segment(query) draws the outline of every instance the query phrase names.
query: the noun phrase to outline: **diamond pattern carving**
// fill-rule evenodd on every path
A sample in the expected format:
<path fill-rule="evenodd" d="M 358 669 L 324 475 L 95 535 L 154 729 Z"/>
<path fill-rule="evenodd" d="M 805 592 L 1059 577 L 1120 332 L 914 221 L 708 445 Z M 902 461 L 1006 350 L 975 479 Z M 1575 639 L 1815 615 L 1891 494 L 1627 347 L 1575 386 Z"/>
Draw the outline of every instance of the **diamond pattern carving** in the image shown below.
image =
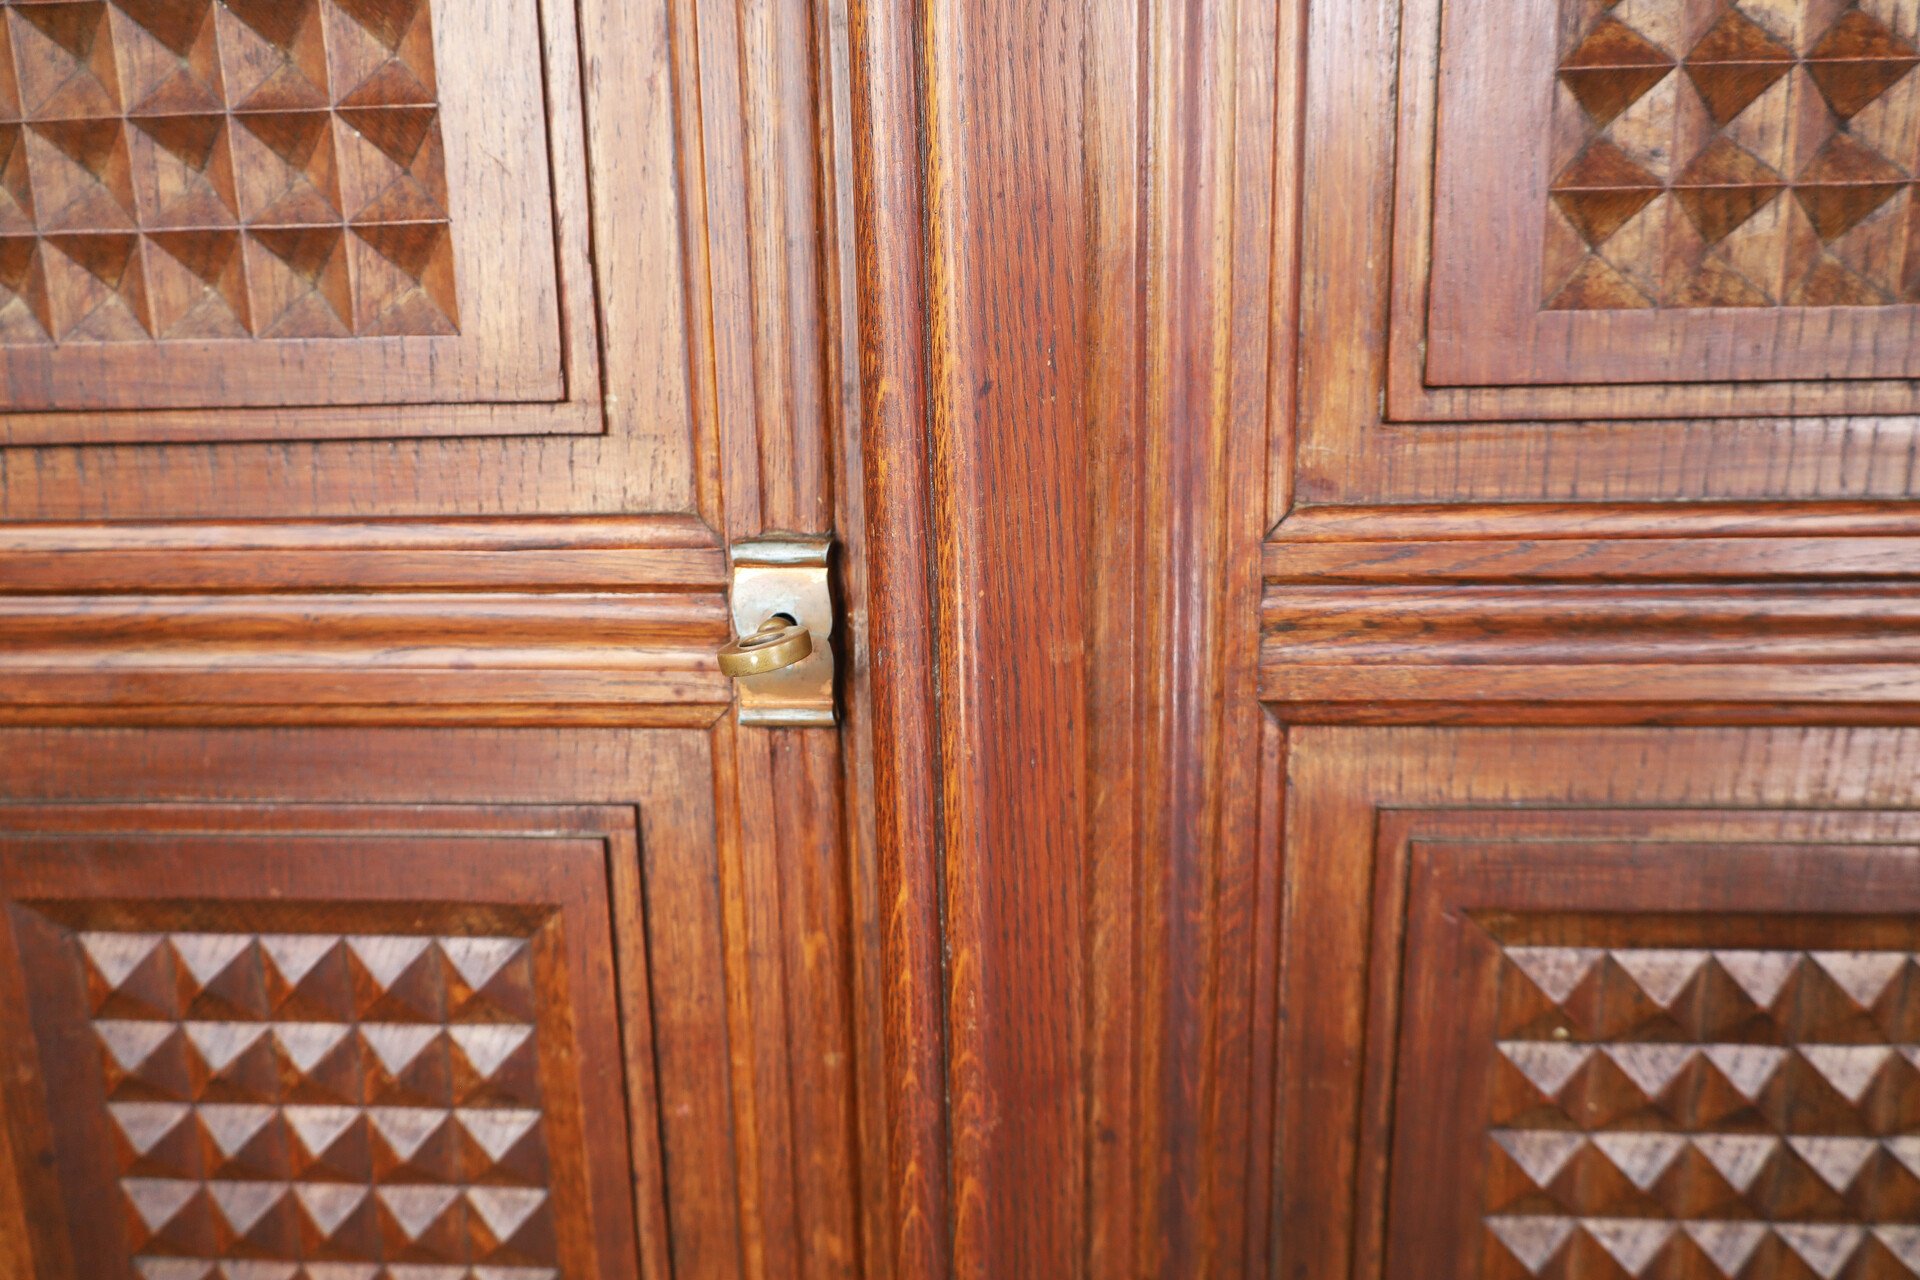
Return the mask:
<path fill-rule="evenodd" d="M 527 940 L 513 937 L 105 932 L 74 934 L 97 1040 L 125 1225 L 141 1280 L 558 1280 L 558 1265 L 535 1025 L 538 1000 Z"/>
<path fill-rule="evenodd" d="M 0 0 L 0 345 L 454 334 L 458 331 L 447 191 L 428 0 Z"/>
<path fill-rule="evenodd" d="M 1581 12 L 1596 14 L 1566 38 L 1556 77 L 1564 91 L 1555 108 L 1556 149 L 1545 240 L 1542 306 L 1552 310 L 1750 307 L 1880 306 L 1920 302 L 1920 210 L 1914 193 L 1920 166 L 1920 59 L 1911 12 L 1881 0 L 1846 5 L 1830 0 L 1614 0 Z"/>
<path fill-rule="evenodd" d="M 1920 1274 L 1920 956 L 1902 951 L 1780 951 L 1506 945 L 1501 948 L 1496 1056 L 1487 1151 L 1485 1273 L 1492 1277 L 1712 1277 L 1888 1280 Z"/>

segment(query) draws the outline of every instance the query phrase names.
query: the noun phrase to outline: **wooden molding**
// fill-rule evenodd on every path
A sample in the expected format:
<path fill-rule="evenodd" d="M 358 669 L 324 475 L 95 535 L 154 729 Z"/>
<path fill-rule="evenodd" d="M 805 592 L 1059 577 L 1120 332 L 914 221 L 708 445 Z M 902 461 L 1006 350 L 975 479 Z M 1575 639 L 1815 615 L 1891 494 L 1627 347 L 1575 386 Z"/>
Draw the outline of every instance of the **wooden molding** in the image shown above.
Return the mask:
<path fill-rule="evenodd" d="M 260 723 L 311 722 L 710 723 L 733 699 L 712 655 L 727 636 L 725 553 L 697 519 L 672 518 L 437 522 L 28 525 L 0 528 L 0 719 L 9 722 Z"/>
<path fill-rule="evenodd" d="M 696 518 L 663 517 L 508 520 L 331 522 L 283 521 L 0 525 L 0 592 L 123 593 L 197 591 L 610 589 L 615 590 L 724 591 L 727 578 L 726 554 L 711 530 Z"/>
<path fill-rule="evenodd" d="M 725 710 L 733 698 L 731 683 L 719 674 L 713 653 L 729 634 L 724 596 L 711 592 L 326 593 L 0 596 L 0 721 L 150 723 L 477 723 L 708 724 Z"/>
<path fill-rule="evenodd" d="M 1282 524 L 1263 551 L 1262 697 L 1287 705 L 1289 718 L 1405 719 L 1432 716 L 1442 703 L 1651 704 L 1663 716 L 1676 713 L 1669 703 L 1718 702 L 1742 709 L 1695 707 L 1686 714 L 1710 719 L 1788 714 L 1779 703 L 1806 703 L 1794 716 L 1816 713 L 1818 702 L 1857 715 L 1866 701 L 1911 702 L 1914 686 L 1897 665 L 1912 659 L 1908 623 L 1920 574 L 1920 547 L 1909 512 L 1886 508 L 1813 507 L 1805 510 L 1573 508 L 1302 511 Z M 1530 718 L 1569 715 L 1536 707 Z M 1492 712 L 1450 711 L 1442 719 Z"/>
<path fill-rule="evenodd" d="M 1908 722 L 1920 715 L 1920 525 L 1911 509 L 1885 504 L 1819 504 L 1790 508 L 1705 503 L 1694 507 L 1603 506 L 1307 508 L 1283 520 L 1263 549 L 1261 697 L 1295 722 L 1515 721 Z"/>
<path fill-rule="evenodd" d="M 1599 503 L 1523 504 L 1414 504 L 1383 506 L 1302 506 L 1287 513 L 1269 532 L 1269 558 L 1281 554 L 1276 546 L 1315 542 L 1443 541 L 1625 538 L 1864 537 L 1920 534 L 1920 509 L 1910 502 L 1815 502 L 1779 503 L 1694 502 L 1665 504 Z"/>
<path fill-rule="evenodd" d="M 1915 586 L 1784 583 L 1321 585 L 1270 583 L 1262 607 L 1261 694 L 1284 718 L 1299 722 L 1509 721 L 1771 721 L 1816 719 L 1882 723 L 1920 719 L 1920 592 Z"/>
<path fill-rule="evenodd" d="M 931 618 L 926 355 L 921 327 L 925 296 L 919 107 L 914 26 L 899 5 L 850 0 L 851 151 L 852 193 L 861 232 L 855 246 L 862 313 L 859 351 L 867 611 L 879 949 L 885 973 L 881 994 L 886 1132 L 887 1235 L 873 1254 L 885 1274 L 939 1280 L 951 1275 L 941 860 Z"/>

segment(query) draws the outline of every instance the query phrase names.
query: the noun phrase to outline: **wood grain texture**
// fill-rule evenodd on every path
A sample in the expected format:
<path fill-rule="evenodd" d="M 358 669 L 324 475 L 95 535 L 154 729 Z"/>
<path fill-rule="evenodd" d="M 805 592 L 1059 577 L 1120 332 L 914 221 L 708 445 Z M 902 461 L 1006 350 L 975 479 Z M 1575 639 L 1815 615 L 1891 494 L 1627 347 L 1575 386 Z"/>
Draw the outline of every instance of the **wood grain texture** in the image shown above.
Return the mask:
<path fill-rule="evenodd" d="M 556 1262 L 570 1269 L 636 1277 L 632 1201 L 635 1178 L 658 1185 L 658 1167 L 634 1169 L 620 1138 L 625 1107 L 610 1008 L 615 978 L 634 983 L 633 941 L 616 948 L 609 873 L 614 860 L 636 857 L 631 810 L 599 814 L 603 831 L 577 811 L 560 816 L 569 833 L 475 822 L 459 835 L 383 831 L 379 810 L 337 811 L 311 831 L 249 832 L 226 811 L 201 809 L 201 830 L 36 832 L 27 813 L 8 815 L 8 983 L 25 992 L 32 1022 L 10 1033 L 18 1107 L 47 1117 L 52 1143 L 34 1150 L 41 1169 L 53 1155 L 61 1191 L 43 1221 L 49 1238 L 63 1217 L 78 1275 L 130 1270 L 127 1253 L 213 1258 L 227 1250 L 218 1230 L 230 1224 L 251 1253 L 286 1263 L 320 1250 L 361 1263 L 395 1255 Z M 131 1029 L 164 1038 L 107 1057 L 93 1041 L 120 1041 Z M 304 1029 L 266 1025 L 281 994 L 304 1016 Z M 326 1188 L 358 1184 L 356 1211 L 329 1213 Z M 472 956 L 498 959 L 492 978 L 463 991 Z M 334 1051 L 306 1057 L 301 1038 L 331 1027 Z M 376 1168 L 398 1163 L 380 1182 L 441 1187 L 439 1192 L 375 1190 Z M 171 1136 L 145 1128 L 155 1102 L 174 1112 Z M 393 1209 L 399 1230 L 377 1228 L 375 1203 Z M 511 1147 L 496 1145 L 517 1120 L 532 1124 Z M 461 1152 L 448 1120 L 482 1141 Z M 267 1177 L 295 1178 L 292 1200 Z M 111 1130 L 132 1125 L 131 1143 L 115 1144 Z M 16 1132 L 32 1132 L 36 1114 L 16 1117 Z M 586 1112 L 616 1121 L 587 1130 Z M 322 1098 L 345 1111 L 307 1110 Z"/>
<path fill-rule="evenodd" d="M 892 942 L 895 1013 L 888 1023 L 895 1140 L 941 1141 L 918 1092 L 944 1068 L 949 1101 L 950 1209 L 898 1145 L 891 1166 L 909 1212 L 950 1214 L 951 1249 L 899 1219 L 901 1274 L 1040 1275 L 1236 1274 L 1264 1249 L 1264 1217 L 1245 1211 L 1247 1171 L 1268 1155 L 1246 1144 L 1257 965 L 1250 951 L 1264 893 L 1253 851 L 1260 735 L 1251 663 L 1269 382 L 1276 14 L 1179 6 L 1015 14 L 956 4 L 923 15 L 918 102 L 875 101 L 877 51 L 907 47 L 891 16 L 856 9 L 856 168 L 862 183 L 868 516 L 879 803 L 884 893 L 942 931 L 947 965 L 911 936 Z M 890 849 L 890 824 L 908 812 L 922 819 Z M 918 787 L 933 761 L 940 804 Z M 925 295 L 925 335 L 907 326 Z M 925 679 L 928 635 L 939 683 Z M 912 432 L 924 412 L 930 454 Z M 917 114 L 926 149 L 906 132 Z"/>
<path fill-rule="evenodd" d="M 734 697 L 712 656 L 729 632 L 725 600 L 716 594 L 504 593 L 332 593 L 325 594 L 113 596 L 0 595 L 0 631 L 8 675 L 0 715 L 14 720 L 69 719 L 92 710 L 129 720 L 233 722 L 338 719 L 405 723 L 411 714 L 483 722 L 495 716 L 518 722 L 550 716 L 556 722 L 710 723 Z"/>
<path fill-rule="evenodd" d="M 1133 1219 L 1097 1191 L 1090 1205 L 1090 1274 L 1239 1274 L 1245 1266 L 1247 1160 L 1247 1061 L 1259 879 L 1254 854 L 1260 732 L 1245 655 L 1264 479 L 1260 465 L 1268 408 L 1272 173 L 1277 12 L 1253 5 L 1220 12 L 1173 5 L 1144 11 L 1143 149 L 1128 168 L 1102 167 L 1097 176 L 1142 198 L 1140 253 L 1130 283 L 1141 290 L 1139 373 L 1129 378 L 1117 364 L 1090 370 L 1090 386 L 1122 387 L 1139 398 L 1138 421 L 1091 415 L 1089 452 L 1141 458 L 1138 496 L 1097 480 L 1089 487 L 1092 529 L 1129 529 L 1139 545 L 1132 594 L 1102 590 L 1101 571 L 1126 582 L 1118 554 L 1097 569 L 1089 601 L 1089 654 L 1105 657 L 1109 639 L 1132 627 L 1135 649 L 1089 667 L 1089 720 L 1106 731 L 1094 746 L 1139 761 L 1133 777 L 1108 778 L 1090 761 L 1090 785 L 1132 789 L 1132 895 L 1097 861 L 1090 908 L 1125 920 L 1135 936 L 1128 964 L 1094 960 L 1088 974 L 1089 999 L 1125 1010 L 1133 1039 L 1122 1080 L 1132 1088 L 1131 1135 L 1088 1145 L 1090 1163 L 1132 1162 Z M 1129 1230 L 1128 1251 L 1102 1257 L 1102 1232 Z M 1133 704 L 1116 701 L 1108 685 L 1135 687 Z M 1093 1097 L 1112 1087 L 1096 1065 Z"/>
<path fill-rule="evenodd" d="M 1477 839 L 1409 812 L 1383 822 L 1378 881 L 1399 880 L 1406 910 L 1378 917 L 1374 943 L 1405 951 L 1404 966 L 1375 963 L 1377 1002 L 1404 1010 L 1392 1091 L 1395 1112 L 1432 1118 L 1388 1141 L 1370 1127 L 1362 1144 L 1388 1158 L 1387 1274 L 1417 1274 L 1433 1256 L 1540 1259 L 1536 1249 L 1580 1255 L 1604 1240 L 1665 1270 L 1698 1247 L 1733 1262 L 1720 1222 L 1751 1213 L 1734 1231 L 1739 1248 L 1803 1257 L 1819 1242 L 1856 1266 L 1872 1265 L 1895 1171 L 1881 1163 L 1882 1140 L 1900 1127 L 1894 1100 L 1909 1087 L 1901 1069 L 1849 1078 L 1834 1068 L 1872 1062 L 1881 1025 L 1901 1036 L 1913 909 L 1910 847 L 1882 842 L 1891 814 L 1829 813 L 1822 840 L 1769 841 L 1799 814 L 1709 811 L 1694 814 L 1698 827 L 1721 818 L 1725 830 L 1700 840 L 1645 838 L 1643 816 L 1593 812 L 1567 840 Z M 1725 1186 L 1705 1196 L 1674 1195 L 1692 1167 Z M 1774 1159 L 1759 1179 L 1726 1158 L 1737 1148 Z M 1556 1241 L 1564 1206 L 1585 1210 L 1588 1224 Z M 1529 1157 L 1567 1136 L 1557 1172 Z M 1774 1066 L 1764 1083 L 1740 1068 L 1758 1059 Z M 1556 1058 L 1575 1066 L 1575 1079 L 1557 1079 Z M 1825 1158 L 1838 1151 L 1857 1164 L 1846 1172 Z M 1612 995 L 1598 1021 L 1591 996 Z M 1845 1198 L 1813 1170 L 1824 1165 Z M 1811 1217 L 1842 1228 L 1806 1230 Z M 1550 1130 L 1556 1109 L 1572 1123 Z"/>
<path fill-rule="evenodd" d="M 1900 721 L 1911 715 L 1914 670 L 1904 633 L 1919 558 L 1898 507 L 1822 506 L 1777 512 L 1726 505 L 1690 509 L 1631 507 L 1363 511 L 1303 510 L 1286 520 L 1264 551 L 1263 693 L 1296 721 L 1358 720 L 1773 720 L 1827 713 L 1850 723 Z"/>
<path fill-rule="evenodd" d="M 724 559 L 694 520 L 605 521 L 30 525 L 0 531 L 0 612 L 12 674 L 1 713 L 17 721 L 110 715 L 122 722 L 209 722 L 436 719 L 583 722 L 666 715 L 676 724 L 708 723 L 732 700 L 731 688 L 713 665 L 712 651 L 727 635 Z"/>
<path fill-rule="evenodd" d="M 553 210 L 553 246 L 524 258 L 578 266 L 566 281 L 569 407 L 575 439 L 524 438 L 555 429 L 542 408 L 423 406 L 453 439 L 389 441 L 361 410 L 252 410 L 145 416 L 138 435 L 95 413 L 61 428 L 74 446 L 0 449 L 0 517 L 31 520 L 543 515 L 570 513 L 698 513 L 713 528 L 725 523 L 719 479 L 723 444 L 704 335 L 740 307 L 792 311 L 801 347 L 817 352 L 798 380 L 804 395 L 796 412 L 821 422 L 818 273 L 761 283 L 759 304 L 747 295 L 712 300 L 704 253 L 707 185 L 738 202 L 748 181 L 786 186 L 796 151 L 752 158 L 784 169 L 763 178 L 736 166 L 702 178 L 703 116 L 695 109 L 703 56 L 692 19 L 670 22 L 666 5 L 642 0 L 595 0 L 578 8 L 560 6 L 542 31 L 543 44 L 515 43 L 516 69 L 544 63 L 545 95 L 533 118 L 501 116 L 497 126 L 525 139 L 547 131 L 555 171 L 574 177 Z M 821 493 L 823 438 L 817 428 L 806 449 L 784 448 L 770 465 L 768 484 L 795 468 Z M 818 221 L 793 228 L 767 221 L 760 235 L 802 235 L 793 252 L 802 258 L 818 254 Z M 747 412 L 733 429 L 749 433 L 725 449 L 754 455 L 753 432 L 787 428 Z M 738 116 L 750 106 L 739 99 L 706 107 L 715 128 Z M 811 56 L 804 47 L 787 56 L 787 78 L 811 76 Z M 746 51 L 723 44 L 704 57 L 737 63 Z M 222 443 L 190 443 L 209 432 Z M 812 293 L 789 297 L 788 284 Z"/>
<path fill-rule="evenodd" d="M 839 743 L 833 731 L 737 728 L 727 722 L 716 735 L 716 792 L 729 800 L 721 826 L 720 869 L 728 953 L 728 1010 L 745 1275 L 844 1278 L 859 1273 L 849 939 L 844 844 L 840 832 Z"/>
<path fill-rule="evenodd" d="M 1617 947 L 1636 935 L 1649 946 L 1674 946 L 1687 930 L 1709 947 L 1832 945 L 1881 947 L 1911 923 L 1897 912 L 1896 859 L 1873 870 L 1880 848 L 1898 848 L 1911 825 L 1910 731 L 1782 730 L 1296 730 L 1289 731 L 1292 787 L 1287 837 L 1290 1019 L 1281 1064 L 1292 1076 L 1282 1157 L 1287 1174 L 1281 1204 L 1286 1275 L 1350 1267 L 1378 1274 L 1390 1183 L 1400 1244 L 1444 1248 L 1456 1225 L 1429 1217 L 1419 1228 L 1398 1207 L 1418 1199 L 1410 1179 L 1440 1188 L 1454 1179 L 1412 1150 L 1435 1129 L 1419 1125 L 1406 1148 L 1386 1138 L 1396 1090 L 1461 1079 L 1460 1071 L 1396 1071 L 1395 1059 L 1431 1014 L 1462 998 L 1432 991 L 1438 971 L 1419 959 L 1418 929 L 1430 934 L 1439 880 L 1493 873 L 1470 896 L 1447 892 L 1463 919 L 1544 908 L 1561 915 L 1537 921 L 1529 941 L 1550 942 L 1576 925 Z M 1816 906 L 1819 924 L 1791 912 Z M 1753 930 L 1766 915 L 1765 944 Z"/>
<path fill-rule="evenodd" d="M 1313 542 L 1410 542 L 1455 540 L 1536 541 L 1551 539 L 1603 539 L 1684 538 L 1700 540 L 1753 537 L 1884 537 L 1920 531 L 1920 514 L 1910 504 L 1887 502 L 1806 502 L 1773 505 L 1709 502 L 1639 504 L 1593 502 L 1566 504 L 1411 504 L 1388 506 L 1302 506 L 1269 529 L 1269 576 L 1284 575 L 1285 544 Z"/>
<path fill-rule="evenodd" d="M 876 795 L 875 708 L 870 624 L 872 601 L 864 462 L 866 444 L 861 366 L 861 281 L 855 217 L 856 187 L 854 132 L 853 34 L 848 6 L 838 3 L 815 7 L 822 147 L 831 163 L 823 163 L 826 234 L 824 272 L 830 335 L 825 362 L 833 422 L 829 468 L 840 551 L 829 568 L 831 588 L 845 619 L 838 636 L 841 752 L 842 837 L 845 847 L 854 1118 L 859 1155 L 856 1164 L 860 1273 L 867 1280 L 889 1280 L 895 1273 L 891 1211 L 884 953 Z"/>
<path fill-rule="evenodd" d="M 1365 941 L 1373 922 L 1399 919 L 1395 899 L 1375 900 L 1376 849 L 1399 848 L 1421 834 L 1467 834 L 1473 824 L 1516 822 L 1560 840 L 1598 829 L 1616 838 L 1644 839 L 1691 828 L 1693 840 L 1738 840 L 1743 824 L 1769 823 L 1768 837 L 1801 844 L 1846 829 L 1848 838 L 1877 839 L 1904 819 L 1890 815 L 1867 819 L 1846 810 L 1901 809 L 1911 804 L 1912 732 L 1829 729 L 1676 729 L 1496 730 L 1300 728 L 1288 731 L 1290 794 L 1284 849 L 1286 884 L 1283 1005 L 1288 1011 L 1280 1062 L 1284 1080 L 1280 1207 L 1281 1275 L 1303 1276 L 1377 1265 L 1378 1197 L 1353 1195 L 1383 1173 L 1377 1150 L 1356 1145 L 1357 1124 L 1384 1119 L 1383 1076 L 1369 1064 L 1388 1062 L 1396 1014 L 1387 1002 L 1369 997 L 1369 970 L 1357 958 L 1372 954 L 1391 969 L 1398 961 Z M 1406 810 L 1406 820 L 1376 836 L 1375 814 Z M 1790 810 L 1773 816 L 1728 814 L 1726 810 Z"/>
<path fill-rule="evenodd" d="M 1852 127 L 1833 101 L 1859 111 L 1875 94 L 1868 61 L 1853 62 L 1843 99 L 1824 90 L 1817 50 L 1835 28 L 1824 10 L 1787 7 L 1713 31 L 1674 8 L 1632 15 L 1642 28 L 1561 18 L 1551 7 L 1482 9 L 1468 1 L 1448 5 L 1448 33 L 1434 106 L 1431 276 L 1423 378 L 1433 386 L 1819 380 L 1844 410 L 1844 381 L 1911 377 L 1903 362 L 1916 314 L 1904 282 L 1905 192 L 1883 181 L 1911 149 L 1908 93 L 1897 89 Z M 1612 97 L 1577 100 L 1596 72 L 1554 67 L 1564 58 L 1602 57 L 1599 47 L 1615 31 L 1641 47 L 1637 56 L 1689 60 L 1616 120 Z M 1440 8 L 1415 4 L 1404 15 L 1412 66 L 1429 57 Z M 1839 32 L 1866 54 L 1892 32 L 1864 13 Z M 1732 83 L 1724 61 L 1735 43 L 1769 80 Z M 1423 216 L 1396 234 L 1428 234 Z"/>
<path fill-rule="evenodd" d="M 1432 200 L 1438 5 L 1416 5 L 1405 15 L 1391 2 L 1357 9 L 1312 8 L 1302 111 L 1301 229 L 1297 320 L 1301 382 L 1295 483 L 1301 500 L 1322 503 L 1758 500 L 1817 500 L 1907 497 L 1912 447 L 1911 390 L 1907 383 L 1836 377 L 1819 381 L 1588 383 L 1580 386 L 1430 388 L 1422 377 Z M 1397 95 L 1376 93 L 1371 76 L 1348 75 L 1348 67 L 1396 68 Z M 1488 263 L 1488 272 L 1533 271 L 1537 264 L 1521 255 Z M 1469 78 L 1468 93 L 1492 89 Z"/>
<path fill-rule="evenodd" d="M 720 473 L 725 491 L 729 540 L 767 531 L 822 532 L 829 528 L 832 496 L 827 483 L 829 414 L 837 402 L 829 397 L 823 191 L 835 152 L 825 145 L 817 79 L 823 50 L 816 45 L 811 5 L 794 0 L 762 5 L 711 3 L 690 5 L 691 26 L 681 29 L 699 51 L 697 111 L 703 150 L 704 258 L 711 283 L 712 365 L 712 400 L 720 425 Z"/>
<path fill-rule="evenodd" d="M 1086 573 L 1084 183 L 1076 148 L 1083 97 L 1076 59 L 1085 17 L 1079 6 L 933 2 L 922 10 L 920 32 L 926 207 L 927 391 L 934 584 L 941 604 L 933 619 L 946 938 L 953 1273 L 961 1277 L 1071 1274 L 1085 1230 L 1082 1068 L 1085 994 L 1079 942 L 1084 926 L 1085 680 Z"/>
<path fill-rule="evenodd" d="M 582 181 L 561 200 L 551 244 L 516 256 L 530 271 L 559 260 L 563 276 L 574 440 L 535 439 L 552 421 L 432 406 L 452 440 L 390 441 L 364 414 L 216 412 L 190 422 L 147 413 L 141 434 L 96 415 L 77 420 L 74 448 L 0 448 L 0 625 L 10 663 L 8 723 L 190 725 L 142 739 L 105 731 L 6 744 L 6 789 L 42 787 L 69 798 L 239 796 L 266 804 L 251 820 L 283 823 L 308 800 L 575 803 L 583 792 L 640 813 L 639 867 L 617 873 L 621 919 L 643 929 L 651 989 L 622 980 L 617 1017 L 626 1055 L 596 1054 L 644 1104 L 627 1136 L 654 1171 L 636 1178 L 644 1275 L 757 1276 L 887 1275 L 887 1141 L 877 1020 L 882 994 L 869 716 L 862 683 L 848 685 L 849 735 L 738 730 L 725 715 L 734 693 L 712 659 L 726 633 L 727 538 L 746 533 L 844 531 L 838 587 L 854 611 L 866 597 L 855 319 L 851 84 L 845 7 L 594 0 L 493 51 L 549 95 L 542 110 L 492 120 L 552 148 L 553 173 Z M 666 736 L 572 738 L 553 726 L 685 726 Z M 848 674 L 865 673 L 859 625 L 846 628 Z M 433 724 L 490 725 L 499 735 L 434 737 Z M 314 724 L 403 726 L 332 738 Z M 472 147 L 454 165 L 486 165 Z"/>
<path fill-rule="evenodd" d="M 471 430 L 526 404 L 519 431 L 596 432 L 599 371 L 587 270 L 577 48 L 570 10 L 502 3 L 438 21 L 415 10 L 365 10 L 365 29 L 338 12 L 309 22 L 244 24 L 223 6 L 216 16 L 142 7 L 133 18 L 95 13 L 88 38 L 96 66 L 48 97 L 30 73 L 22 111 L 33 118 L 13 159 L 32 168 L 39 218 L 17 206 L 10 228 L 44 233 L 14 244 L 20 304 L 4 348 L 9 384 L 2 431 L 11 444 L 244 436 L 246 429 L 204 409 L 249 408 L 253 432 L 273 435 L 432 435 Z M 141 20 L 170 33 L 191 17 L 225 71 L 197 81 L 184 71 L 152 98 L 141 99 L 155 46 Z M 58 86 L 65 54 L 18 13 L 20 60 Z M 270 63 L 291 54 L 302 70 L 261 87 L 261 46 Z M 339 406 L 305 433 L 300 408 Z M 384 67 L 370 51 L 393 39 Z M 142 419 L 147 410 L 163 411 L 155 432 Z"/>
<path fill-rule="evenodd" d="M 925 429 L 928 389 L 921 317 L 925 291 L 919 97 L 913 26 L 899 6 L 850 0 L 851 153 L 860 305 L 859 356 L 867 626 L 873 745 L 872 776 L 886 1109 L 886 1165 L 868 1174 L 885 1179 L 889 1211 L 885 1241 L 877 1250 L 896 1276 L 939 1280 L 952 1274 L 947 1150 L 944 943 L 934 695 L 928 449 Z"/>
<path fill-rule="evenodd" d="M 595 963 L 620 964 L 626 998 L 645 974 L 653 1047 L 626 1081 L 630 1106 L 647 1108 L 633 1119 L 634 1185 L 650 1275 L 670 1256 L 681 1274 L 738 1275 L 738 1217 L 733 1185 L 728 1096 L 710 1086 L 728 1072 L 720 898 L 716 891 L 712 792 L 687 781 L 705 778 L 712 762 L 705 733 L 682 731 L 576 733 L 415 730 L 51 730 L 6 730 L 0 777 L 0 826 L 72 841 L 189 842 L 211 831 L 250 831 L 267 840 L 354 832 L 451 840 L 510 829 L 566 838 L 622 839 L 631 866 L 608 879 L 620 944 Z M 247 886 L 229 875 L 220 892 L 245 895 Z M 644 1164 L 655 1145 L 664 1154 L 660 1164 Z M 645 1027 L 628 1020 L 622 1032 L 630 1038 Z M 617 1061 L 600 1061 L 594 1070 L 617 1070 Z"/>

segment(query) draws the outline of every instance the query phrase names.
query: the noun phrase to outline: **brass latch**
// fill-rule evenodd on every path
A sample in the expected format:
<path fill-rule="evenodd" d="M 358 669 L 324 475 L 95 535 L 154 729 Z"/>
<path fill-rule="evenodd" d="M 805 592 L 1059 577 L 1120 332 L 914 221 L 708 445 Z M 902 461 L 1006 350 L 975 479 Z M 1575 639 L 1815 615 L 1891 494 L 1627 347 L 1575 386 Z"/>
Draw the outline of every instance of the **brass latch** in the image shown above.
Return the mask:
<path fill-rule="evenodd" d="M 740 694 L 739 721 L 747 726 L 831 726 L 834 722 L 834 659 L 830 639 L 834 621 L 827 574 L 829 538 L 755 538 L 733 543 L 731 611 L 736 638 L 719 652 L 721 671 L 735 678 Z"/>

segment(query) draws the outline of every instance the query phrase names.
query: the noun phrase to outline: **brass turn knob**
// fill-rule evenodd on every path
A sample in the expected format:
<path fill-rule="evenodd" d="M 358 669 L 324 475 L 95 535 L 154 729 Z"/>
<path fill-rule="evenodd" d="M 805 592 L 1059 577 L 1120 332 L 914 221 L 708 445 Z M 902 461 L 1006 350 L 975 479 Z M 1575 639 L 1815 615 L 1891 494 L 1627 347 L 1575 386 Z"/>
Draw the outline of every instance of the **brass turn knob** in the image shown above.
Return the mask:
<path fill-rule="evenodd" d="M 736 677 L 766 673 L 788 667 L 808 657 L 815 649 L 810 631 L 783 614 L 775 614 L 762 623 L 757 632 L 730 642 L 719 651 L 718 659 L 721 671 L 727 676 Z"/>

